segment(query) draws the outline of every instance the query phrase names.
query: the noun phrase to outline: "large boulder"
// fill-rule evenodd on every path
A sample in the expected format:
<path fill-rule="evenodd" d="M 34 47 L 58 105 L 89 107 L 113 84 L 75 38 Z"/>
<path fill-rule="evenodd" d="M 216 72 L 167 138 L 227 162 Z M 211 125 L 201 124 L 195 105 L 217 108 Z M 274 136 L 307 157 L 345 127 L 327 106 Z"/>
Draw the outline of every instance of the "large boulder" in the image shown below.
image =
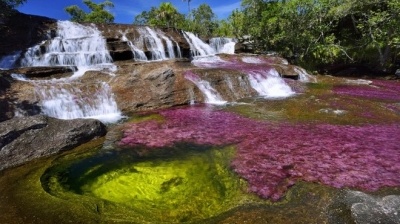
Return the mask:
<path fill-rule="evenodd" d="M 62 120 L 39 115 L 28 117 L 17 117 L 0 123 L 0 170 L 10 167 L 16 166 L 32 160 L 38 158 L 47 156 L 71 149 L 95 138 L 106 135 L 106 126 L 97 120 L 91 119 Z"/>
<path fill-rule="evenodd" d="M 57 20 L 49 18 L 40 16 L 23 14 L 24 13 L 13 13 L 0 27 L 0 58 L 13 52 L 22 51 L 34 45 L 39 43 L 47 38 L 49 30 L 54 29 Z"/>

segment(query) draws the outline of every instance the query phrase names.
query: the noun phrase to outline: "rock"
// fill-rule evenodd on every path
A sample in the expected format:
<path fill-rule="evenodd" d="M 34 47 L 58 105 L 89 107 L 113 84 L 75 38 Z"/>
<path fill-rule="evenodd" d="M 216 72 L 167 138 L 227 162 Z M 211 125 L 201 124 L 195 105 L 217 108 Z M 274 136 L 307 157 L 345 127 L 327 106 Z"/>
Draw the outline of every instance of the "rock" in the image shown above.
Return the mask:
<path fill-rule="evenodd" d="M 3 26 L 0 26 L 0 57 L 7 55 L 13 52 L 24 50 L 42 41 L 47 38 L 48 31 L 55 27 L 56 20 L 45 17 L 39 16 L 29 15 L 21 13 L 14 13 L 6 22 Z"/>
<path fill-rule="evenodd" d="M 396 76 L 399 77 L 400 77 L 400 69 L 397 69 L 395 73 Z"/>
<path fill-rule="evenodd" d="M 76 71 L 76 67 L 72 66 L 60 66 L 54 67 L 43 66 L 39 67 L 27 67 L 17 68 L 6 71 L 6 73 L 11 74 L 13 73 L 18 74 L 22 74 L 29 78 L 34 78 L 32 77 L 40 78 L 49 77 L 55 75 L 71 74 L 75 69 Z"/>
<path fill-rule="evenodd" d="M 34 159 L 51 155 L 74 148 L 97 137 L 106 135 L 106 126 L 97 120 L 91 119 L 62 120 L 39 115 L 28 117 L 17 117 L 0 123 L 0 170 L 19 165 Z"/>
<path fill-rule="evenodd" d="M 124 112 L 142 111 L 168 107 L 177 105 L 181 105 L 188 102 L 187 91 L 186 87 L 184 84 L 185 81 L 182 76 L 176 74 L 174 62 L 157 62 L 157 66 L 153 63 L 144 63 L 140 64 L 130 63 L 118 63 L 119 67 L 118 73 L 116 77 L 112 79 L 109 83 L 112 88 L 119 108 Z"/>
<path fill-rule="evenodd" d="M 11 118 L 13 114 L 12 113 L 10 107 L 9 99 L 7 99 L 6 94 L 5 94 L 8 88 L 9 89 L 11 85 L 9 80 L 1 75 L 0 76 L 0 118 L 0 122 Z"/>
<path fill-rule="evenodd" d="M 299 78 L 299 70 L 296 69 L 296 66 L 285 64 L 274 64 L 273 66 L 277 71 L 281 77 L 286 78 L 295 79 L 293 80 L 298 80 Z"/>
<path fill-rule="evenodd" d="M 133 59 L 133 55 L 132 51 L 126 41 L 122 41 L 118 39 L 113 39 L 107 38 L 107 47 L 114 62 L 115 61 L 129 60 Z"/>

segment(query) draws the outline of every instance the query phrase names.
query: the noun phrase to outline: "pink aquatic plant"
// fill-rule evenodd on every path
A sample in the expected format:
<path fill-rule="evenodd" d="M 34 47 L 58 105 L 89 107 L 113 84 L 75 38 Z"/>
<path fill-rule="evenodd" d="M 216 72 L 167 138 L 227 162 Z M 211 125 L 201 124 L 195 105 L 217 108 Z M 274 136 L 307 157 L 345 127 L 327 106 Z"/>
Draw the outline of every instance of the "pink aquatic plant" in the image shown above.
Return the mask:
<path fill-rule="evenodd" d="M 343 85 L 337 86 L 333 89 L 335 93 L 349 95 L 359 97 L 378 99 L 387 100 L 400 100 L 400 82 L 396 81 L 380 80 L 374 80 L 371 85 Z"/>
<path fill-rule="evenodd" d="M 279 124 L 252 120 L 232 113 L 221 111 L 215 111 L 209 108 L 191 107 L 185 108 L 161 111 L 160 113 L 166 120 L 162 122 L 150 121 L 130 124 L 125 131 L 124 135 L 119 144 L 124 147 L 146 146 L 152 148 L 169 147 L 182 142 L 189 142 L 200 145 L 206 145 L 221 146 L 231 144 L 236 144 L 238 149 L 236 156 L 232 163 L 233 170 L 248 181 L 250 191 L 262 197 L 277 200 L 281 198 L 289 187 L 299 180 L 321 183 L 338 188 L 349 187 L 369 191 L 373 191 L 385 186 L 400 186 L 400 124 L 351 126 L 347 125 L 307 124 Z"/>

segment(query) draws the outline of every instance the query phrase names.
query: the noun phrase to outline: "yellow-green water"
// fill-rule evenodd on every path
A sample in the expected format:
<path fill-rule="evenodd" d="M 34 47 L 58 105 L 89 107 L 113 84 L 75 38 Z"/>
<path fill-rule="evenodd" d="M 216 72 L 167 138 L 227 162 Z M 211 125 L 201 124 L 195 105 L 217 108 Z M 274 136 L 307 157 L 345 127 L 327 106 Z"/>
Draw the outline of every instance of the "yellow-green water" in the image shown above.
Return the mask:
<path fill-rule="evenodd" d="M 129 209 L 142 217 L 151 217 L 151 221 L 162 222 L 183 222 L 200 220 L 212 217 L 250 201 L 256 202 L 261 200 L 252 195 L 246 193 L 246 183 L 235 175 L 229 167 L 235 151 L 235 147 L 215 148 L 206 148 L 196 149 L 196 145 L 187 149 L 181 146 L 176 149 L 164 149 L 174 151 L 176 155 L 166 155 L 162 152 L 160 158 L 153 154 L 150 158 L 137 158 L 131 154 L 130 149 L 125 149 L 113 155 L 105 152 L 85 158 L 71 160 L 70 156 L 64 159 L 58 159 L 56 164 L 49 168 L 42 177 L 42 185 L 50 194 L 63 198 L 68 198 L 73 194 L 88 198 L 94 198 Z"/>

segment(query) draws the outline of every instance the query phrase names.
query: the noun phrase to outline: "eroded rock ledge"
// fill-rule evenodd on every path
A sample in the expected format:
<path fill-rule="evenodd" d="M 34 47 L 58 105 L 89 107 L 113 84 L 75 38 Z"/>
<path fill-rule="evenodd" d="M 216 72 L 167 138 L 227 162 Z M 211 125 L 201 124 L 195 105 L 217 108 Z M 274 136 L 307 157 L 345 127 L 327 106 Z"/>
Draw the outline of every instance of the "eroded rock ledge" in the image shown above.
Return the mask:
<path fill-rule="evenodd" d="M 17 117 L 0 123 L 0 170 L 11 167 L 20 165 L 34 159 L 51 155 L 64 151 L 72 149 L 79 145 L 106 134 L 106 126 L 99 121 L 92 119 L 85 119 L 63 120 L 40 115 L 26 117 Z"/>

